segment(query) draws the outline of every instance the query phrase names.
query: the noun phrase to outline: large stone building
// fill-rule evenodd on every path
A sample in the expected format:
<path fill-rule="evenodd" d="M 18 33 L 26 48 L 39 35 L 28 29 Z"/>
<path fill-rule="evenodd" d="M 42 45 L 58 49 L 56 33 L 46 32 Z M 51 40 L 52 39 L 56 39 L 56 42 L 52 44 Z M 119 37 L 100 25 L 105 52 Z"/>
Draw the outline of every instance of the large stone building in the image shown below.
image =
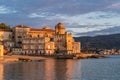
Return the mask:
<path fill-rule="evenodd" d="M 12 35 L 13 34 L 12 30 L 6 30 L 0 29 L 0 40 L 4 46 L 4 48 L 10 50 L 10 48 L 14 47 L 14 43 Z"/>
<path fill-rule="evenodd" d="M 66 32 L 66 28 L 62 23 L 58 23 L 55 27 L 55 30 L 48 28 L 50 27 L 45 27 L 41 29 L 30 28 L 30 27 L 22 25 L 19 25 L 13 28 L 12 35 L 13 33 L 12 37 L 15 44 L 13 49 L 12 49 L 15 53 L 15 50 L 20 53 L 27 54 L 34 54 L 38 55 L 43 54 L 53 54 L 58 53 L 69 54 L 73 54 L 80 53 L 80 42 L 75 42 L 72 36 L 72 33 L 68 33 Z"/>

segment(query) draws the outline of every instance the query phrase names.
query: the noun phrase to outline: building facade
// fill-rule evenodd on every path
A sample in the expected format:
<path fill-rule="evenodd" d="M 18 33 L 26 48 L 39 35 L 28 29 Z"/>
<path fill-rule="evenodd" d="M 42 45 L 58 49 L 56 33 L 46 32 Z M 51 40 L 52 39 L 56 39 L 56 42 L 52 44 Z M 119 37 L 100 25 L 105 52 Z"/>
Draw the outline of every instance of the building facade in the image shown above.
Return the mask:
<path fill-rule="evenodd" d="M 33 54 L 37 55 L 48 54 L 50 55 L 54 53 L 55 49 L 55 47 L 54 42 L 50 41 L 50 38 L 48 37 L 36 37 L 30 38 L 32 37 L 26 37 L 28 38 L 24 38 L 23 41 L 22 46 L 23 44 L 22 48 L 23 50 L 23 54 L 27 54 L 32 55 Z"/>
<path fill-rule="evenodd" d="M 20 53 L 24 54 L 35 55 L 39 55 L 44 54 L 44 55 L 61 54 L 75 54 L 80 53 L 81 50 L 80 46 L 80 42 L 75 42 L 73 36 L 72 38 L 72 33 L 68 33 L 66 32 L 66 28 L 62 23 L 59 23 L 55 26 L 55 30 L 48 28 L 50 27 L 45 27 L 41 29 L 30 28 L 30 27 L 22 25 L 17 25 L 17 26 L 13 28 L 12 32 L 12 36 L 14 43 L 14 49 L 11 50 L 18 50 L 19 48 L 21 52 Z M 14 52 L 16 51 L 12 51 Z"/>
<path fill-rule="evenodd" d="M 0 29 L 0 40 L 4 46 L 4 48 L 8 50 L 9 52 L 11 48 L 14 47 L 14 43 L 12 35 L 13 35 L 13 34 L 12 30 L 6 30 Z"/>

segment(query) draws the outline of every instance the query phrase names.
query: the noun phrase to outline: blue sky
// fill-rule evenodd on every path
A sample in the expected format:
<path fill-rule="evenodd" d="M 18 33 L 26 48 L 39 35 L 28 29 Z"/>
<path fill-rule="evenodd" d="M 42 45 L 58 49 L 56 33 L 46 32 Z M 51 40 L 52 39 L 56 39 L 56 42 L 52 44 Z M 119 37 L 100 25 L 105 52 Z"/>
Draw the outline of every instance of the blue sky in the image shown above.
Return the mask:
<path fill-rule="evenodd" d="M 0 0 L 0 23 L 3 22 L 13 27 L 17 25 L 22 24 L 32 27 L 39 28 L 41 28 L 45 26 L 48 26 L 54 29 L 55 25 L 60 22 L 61 22 L 67 27 L 67 31 L 70 32 L 72 32 L 74 36 L 92 36 L 99 35 L 110 34 L 119 33 L 120 31 L 120 0 Z"/>

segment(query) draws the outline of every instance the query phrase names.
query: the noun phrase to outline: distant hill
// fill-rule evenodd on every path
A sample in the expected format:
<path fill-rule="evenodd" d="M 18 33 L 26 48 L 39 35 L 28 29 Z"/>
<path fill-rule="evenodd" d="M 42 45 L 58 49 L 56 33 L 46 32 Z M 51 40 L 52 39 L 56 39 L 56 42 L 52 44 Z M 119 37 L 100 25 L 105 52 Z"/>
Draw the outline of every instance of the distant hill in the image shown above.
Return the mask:
<path fill-rule="evenodd" d="M 82 46 L 82 49 L 86 49 L 84 50 L 92 48 L 97 49 L 111 49 L 115 48 L 116 49 L 120 49 L 120 34 L 113 34 L 111 35 L 103 35 L 92 37 L 88 36 L 82 37 L 74 37 L 75 39 L 75 41 L 80 41 Z"/>

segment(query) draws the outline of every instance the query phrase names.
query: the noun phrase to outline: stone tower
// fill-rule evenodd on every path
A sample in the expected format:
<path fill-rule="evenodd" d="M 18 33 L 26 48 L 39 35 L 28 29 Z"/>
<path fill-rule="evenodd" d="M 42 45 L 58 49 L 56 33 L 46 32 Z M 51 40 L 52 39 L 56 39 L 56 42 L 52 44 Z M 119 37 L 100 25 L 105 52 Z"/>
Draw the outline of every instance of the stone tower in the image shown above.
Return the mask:
<path fill-rule="evenodd" d="M 58 23 L 55 27 L 55 33 L 58 34 L 65 34 L 65 27 L 62 23 Z"/>

